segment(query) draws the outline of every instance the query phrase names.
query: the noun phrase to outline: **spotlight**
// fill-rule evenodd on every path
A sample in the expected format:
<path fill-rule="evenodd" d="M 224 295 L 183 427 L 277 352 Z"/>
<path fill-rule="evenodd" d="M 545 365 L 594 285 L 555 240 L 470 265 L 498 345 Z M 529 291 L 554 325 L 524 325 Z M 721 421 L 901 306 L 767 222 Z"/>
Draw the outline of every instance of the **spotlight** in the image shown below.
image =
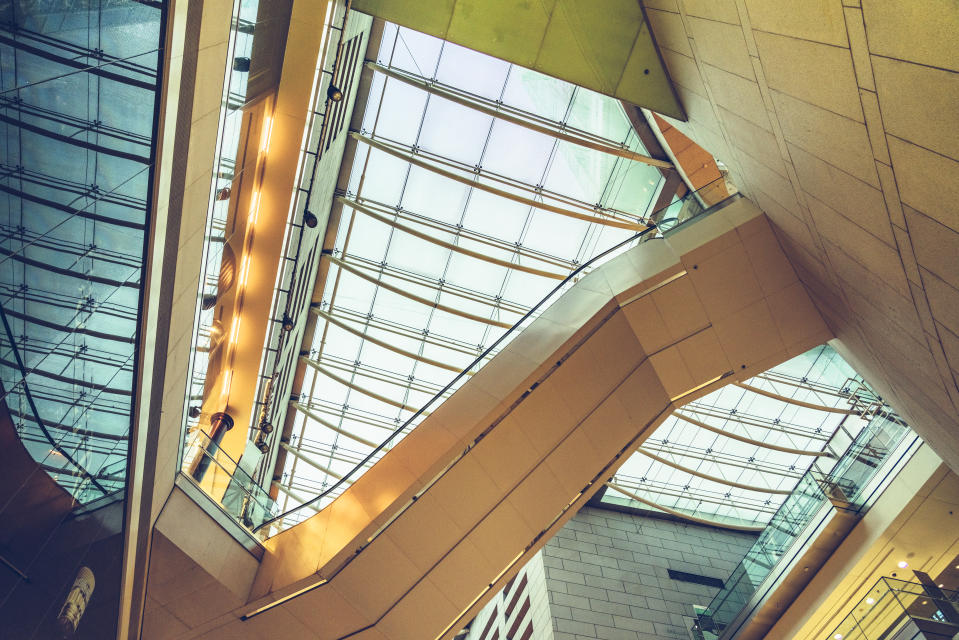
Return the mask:
<path fill-rule="evenodd" d="M 282 321 L 282 329 L 287 332 L 292 331 L 295 325 L 294 321 L 288 314 L 284 313 Z"/>
<path fill-rule="evenodd" d="M 267 453 L 269 450 L 269 445 L 264 441 L 258 441 L 255 445 L 261 453 Z"/>
<path fill-rule="evenodd" d="M 191 406 L 189 410 L 189 417 L 194 419 L 199 417 L 201 414 L 201 408 L 198 406 Z"/>
<path fill-rule="evenodd" d="M 318 224 L 318 219 L 315 214 L 309 211 L 304 211 L 303 220 L 305 225 L 310 228 L 315 228 Z"/>
<path fill-rule="evenodd" d="M 249 72 L 251 63 L 250 58 L 246 57 L 235 57 L 233 63 L 233 70 L 240 72 Z"/>
<path fill-rule="evenodd" d="M 866 598 L 865 603 L 868 605 L 872 605 L 875 603 L 875 599 L 871 597 L 867 597 L 869 598 Z"/>
<path fill-rule="evenodd" d="M 263 420 L 259 425 L 259 429 L 262 433 L 267 434 L 271 433 L 274 429 L 273 425 L 269 421 Z"/>
<path fill-rule="evenodd" d="M 343 92 L 339 88 L 334 85 L 330 84 L 327 90 L 327 96 L 330 100 L 334 102 L 338 102 L 342 100 L 344 96 Z"/>
<path fill-rule="evenodd" d="M 216 201 L 224 201 L 229 199 L 231 195 L 231 187 L 227 186 L 222 188 L 217 192 L 216 197 Z"/>
<path fill-rule="evenodd" d="M 217 295 L 213 294 L 205 294 L 202 299 L 201 306 L 202 310 L 206 311 L 212 308 L 216 305 L 217 299 Z"/>
<path fill-rule="evenodd" d="M 907 562 L 905 561 L 899 561 L 897 565 L 899 568 L 904 569 L 908 567 L 909 566 Z"/>

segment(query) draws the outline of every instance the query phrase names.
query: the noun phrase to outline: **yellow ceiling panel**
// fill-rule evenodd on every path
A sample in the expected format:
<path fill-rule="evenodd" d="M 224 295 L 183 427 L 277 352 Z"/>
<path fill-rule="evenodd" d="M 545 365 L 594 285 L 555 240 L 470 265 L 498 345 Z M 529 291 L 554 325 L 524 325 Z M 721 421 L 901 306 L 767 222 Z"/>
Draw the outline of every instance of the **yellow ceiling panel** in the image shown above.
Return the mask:
<path fill-rule="evenodd" d="M 411 3 L 401 0 L 353 0 L 354 9 L 470 48 L 681 120 L 687 120 L 651 35 L 640 5 L 636 0 L 604 0 L 601 11 L 595 5 L 575 0 L 426 0 Z"/>

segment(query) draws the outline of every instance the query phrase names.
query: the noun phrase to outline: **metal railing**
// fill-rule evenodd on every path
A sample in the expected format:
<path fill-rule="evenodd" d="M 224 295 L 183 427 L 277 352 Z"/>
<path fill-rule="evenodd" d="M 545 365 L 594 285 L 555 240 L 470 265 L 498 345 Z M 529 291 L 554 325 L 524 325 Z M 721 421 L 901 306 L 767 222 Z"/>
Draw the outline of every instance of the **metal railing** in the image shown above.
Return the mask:
<path fill-rule="evenodd" d="M 325 505 L 324 500 L 335 498 L 339 491 L 352 482 L 357 472 L 373 463 L 375 458 L 395 441 L 399 435 L 409 430 L 415 421 L 449 392 L 468 375 L 472 374 L 487 362 L 491 353 L 535 319 L 552 301 L 569 288 L 592 268 L 600 265 L 631 245 L 657 236 L 657 226 L 651 221 L 650 226 L 598 254 L 575 269 L 517 321 L 409 418 L 394 430 L 358 463 L 328 488 L 308 501 L 287 510 L 255 527 L 252 531 L 257 532 L 266 529 L 272 535 L 282 530 L 283 523 L 293 515 L 305 509 L 317 510 Z M 677 218 L 676 224 L 670 227 L 670 231 L 731 200 L 738 194 L 725 197 L 711 207 L 704 207 L 699 192 L 708 189 L 715 189 L 715 183 L 710 183 L 699 190 L 688 193 L 676 201 L 650 215 L 649 220 Z M 677 217 L 684 204 L 694 202 L 686 208 L 687 213 L 681 221 Z"/>
<path fill-rule="evenodd" d="M 806 529 L 827 502 L 831 502 L 836 508 L 858 513 L 864 508 L 866 501 L 865 489 L 897 449 L 899 444 L 912 431 L 887 407 L 878 411 L 827 473 L 814 466 L 799 480 L 793 493 L 787 498 L 726 582 L 726 586 L 714 597 L 705 614 L 700 617 L 699 630 L 720 634 L 732 623 Z"/>
<path fill-rule="evenodd" d="M 229 514 L 245 527 L 253 529 L 266 520 L 274 516 L 277 510 L 276 505 L 269 495 L 240 464 L 219 447 L 211 436 L 202 430 L 196 430 L 190 442 L 185 449 L 181 471 L 222 507 Z"/>
<path fill-rule="evenodd" d="M 822 639 L 841 640 L 881 640 L 898 637 L 908 626 L 913 625 L 918 637 L 953 637 L 959 634 L 959 591 L 928 587 L 922 584 L 883 576 L 830 634 Z"/>

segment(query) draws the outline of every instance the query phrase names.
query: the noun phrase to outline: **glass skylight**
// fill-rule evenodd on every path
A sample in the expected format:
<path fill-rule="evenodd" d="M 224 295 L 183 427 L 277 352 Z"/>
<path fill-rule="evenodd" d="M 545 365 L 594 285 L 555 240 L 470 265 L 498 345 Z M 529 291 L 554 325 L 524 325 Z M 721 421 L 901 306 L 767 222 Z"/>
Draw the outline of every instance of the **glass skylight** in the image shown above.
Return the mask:
<path fill-rule="evenodd" d="M 741 386 L 729 385 L 675 411 L 619 470 L 612 483 L 649 502 L 638 502 L 619 491 L 607 489 L 603 502 L 649 509 L 652 503 L 699 518 L 741 526 L 760 526 L 767 522 L 817 456 L 797 452 L 822 452 L 837 429 L 846 431 L 845 444 L 869 422 L 858 416 L 795 404 L 761 394 Z M 858 375 L 832 348 L 825 344 L 749 380 L 743 385 L 808 405 L 850 411 L 847 381 Z M 761 445 L 719 434 L 683 418 L 686 417 Z"/>
<path fill-rule="evenodd" d="M 291 446 L 296 452 L 285 458 L 280 509 L 291 508 L 329 487 L 468 364 L 579 264 L 636 232 L 546 211 L 447 177 L 359 141 L 353 165 L 344 209 L 321 305 L 315 311 L 319 319 L 295 419 Z M 479 112 L 377 72 L 374 77 L 360 135 L 460 175 L 478 174 L 483 182 L 515 195 L 577 209 L 595 218 L 605 214 L 640 225 L 662 188 L 661 171 L 649 165 L 571 143 Z M 455 88 L 606 138 L 611 145 L 646 154 L 618 101 L 417 32 L 387 25 L 377 63 Z"/>

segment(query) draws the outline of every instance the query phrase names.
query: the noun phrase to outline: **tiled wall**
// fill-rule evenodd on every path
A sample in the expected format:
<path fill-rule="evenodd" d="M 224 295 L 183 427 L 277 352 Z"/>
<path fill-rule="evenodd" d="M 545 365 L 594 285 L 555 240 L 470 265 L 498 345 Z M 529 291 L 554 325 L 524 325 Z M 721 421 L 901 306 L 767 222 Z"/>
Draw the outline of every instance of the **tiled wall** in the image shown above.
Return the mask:
<path fill-rule="evenodd" d="M 543 550 L 515 579 L 514 588 L 526 574 L 531 598 L 530 617 L 533 621 L 532 640 L 658 640 L 674 638 L 686 640 L 694 617 L 693 604 L 708 605 L 718 588 L 669 578 L 668 569 L 725 580 L 755 540 L 755 535 L 589 507 L 581 511 L 545 546 Z M 480 640 L 484 630 L 489 629 L 482 640 L 492 640 L 494 629 L 499 629 L 499 640 L 520 640 L 525 622 L 513 638 L 506 635 L 513 621 L 501 619 L 511 598 L 500 593 L 477 617 L 466 640 Z M 495 615 L 498 620 L 488 626 L 489 618 Z"/>
<path fill-rule="evenodd" d="M 538 553 L 517 575 L 477 616 L 471 624 L 469 632 L 464 640 L 548 640 L 552 638 L 552 632 L 549 603 L 543 555 Z"/>
<path fill-rule="evenodd" d="M 837 347 L 953 469 L 959 469 L 958 409 L 959 405 L 959 145 L 959 52 L 954 37 L 959 29 L 959 5 L 951 0 L 903 3 L 880 0 L 644 0 L 652 30 L 689 118 L 688 122 L 668 121 L 731 168 L 735 184 L 771 217 L 786 252 L 840 342 Z"/>
<path fill-rule="evenodd" d="M 719 589 L 689 582 L 674 580 L 668 576 L 668 569 L 725 580 L 756 538 L 752 535 L 587 507 L 574 517 L 545 547 L 543 553 L 555 640 L 603 639 L 608 640 L 648 640 L 668 638 L 688 639 L 687 629 L 692 625 L 693 604 L 707 605 Z"/>

